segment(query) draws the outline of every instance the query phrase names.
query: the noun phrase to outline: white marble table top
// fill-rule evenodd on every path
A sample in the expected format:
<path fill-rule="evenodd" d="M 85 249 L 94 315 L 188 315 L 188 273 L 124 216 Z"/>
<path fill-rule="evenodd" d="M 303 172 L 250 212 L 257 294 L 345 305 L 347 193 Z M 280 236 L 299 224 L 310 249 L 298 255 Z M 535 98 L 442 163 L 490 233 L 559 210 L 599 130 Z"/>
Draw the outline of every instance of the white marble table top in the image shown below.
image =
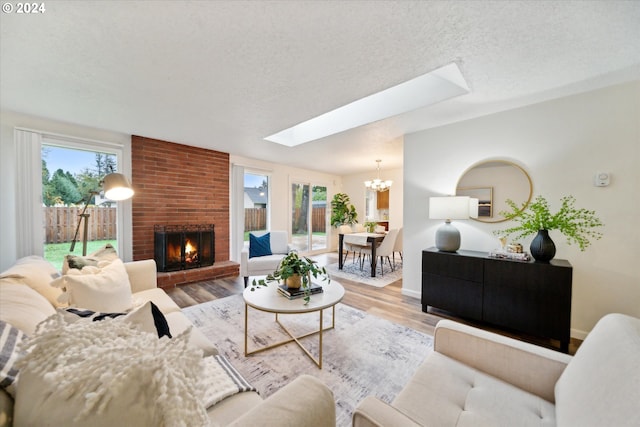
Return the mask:
<path fill-rule="evenodd" d="M 332 279 L 330 283 L 321 280 L 313 281 L 323 286 L 323 292 L 318 294 L 311 295 L 309 304 L 305 305 L 304 297 L 290 300 L 280 294 L 277 289 L 279 285 L 277 282 L 269 283 L 268 287 L 260 287 L 251 292 L 251 285 L 244 290 L 243 295 L 246 304 L 256 309 L 263 311 L 277 313 L 303 313 L 316 311 L 331 307 L 335 305 L 342 300 L 345 291 L 342 285 L 338 282 Z"/>

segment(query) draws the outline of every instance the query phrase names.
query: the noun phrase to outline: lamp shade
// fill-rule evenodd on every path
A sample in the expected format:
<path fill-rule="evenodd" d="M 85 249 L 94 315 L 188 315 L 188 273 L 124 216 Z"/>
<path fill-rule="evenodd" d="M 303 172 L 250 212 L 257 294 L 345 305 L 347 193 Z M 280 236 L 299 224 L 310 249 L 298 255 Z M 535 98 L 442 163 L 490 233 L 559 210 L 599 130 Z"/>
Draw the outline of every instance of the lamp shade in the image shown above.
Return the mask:
<path fill-rule="evenodd" d="M 451 196 L 447 197 L 430 197 L 429 202 L 429 219 L 443 219 L 447 220 L 460 219 L 468 219 L 470 216 L 471 207 L 470 206 L 470 198 L 466 196 Z"/>
<path fill-rule="evenodd" d="M 469 217 L 472 218 L 478 218 L 479 200 L 480 199 L 474 198 L 470 198 L 469 201 Z"/>
<path fill-rule="evenodd" d="M 110 173 L 104 177 L 103 186 L 106 198 L 112 200 L 118 201 L 119 200 L 125 200 L 133 196 L 134 192 L 127 178 L 123 174 L 117 173 Z"/>

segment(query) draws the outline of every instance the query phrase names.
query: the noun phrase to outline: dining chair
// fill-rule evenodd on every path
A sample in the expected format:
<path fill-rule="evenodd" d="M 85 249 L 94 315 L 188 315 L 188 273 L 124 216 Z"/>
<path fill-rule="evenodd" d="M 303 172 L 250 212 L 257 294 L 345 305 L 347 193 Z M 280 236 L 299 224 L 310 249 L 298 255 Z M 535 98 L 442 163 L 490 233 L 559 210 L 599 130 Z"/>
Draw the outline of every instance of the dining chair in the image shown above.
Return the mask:
<path fill-rule="evenodd" d="M 380 272 L 381 276 L 383 275 L 384 265 L 384 259 L 386 258 L 390 266 L 391 271 L 395 271 L 395 267 L 390 258 L 393 253 L 398 233 L 398 229 L 390 229 L 380 244 L 376 249 L 376 257 L 380 257 Z M 371 247 L 366 247 L 361 250 L 362 257 L 361 262 L 361 271 L 364 264 L 364 260 L 367 254 L 371 260 Z"/>
<path fill-rule="evenodd" d="M 351 245 L 345 242 L 343 242 L 343 253 L 339 255 L 344 257 L 343 258 L 343 264 L 346 260 L 349 252 L 352 251 Z M 353 231 L 351 227 L 352 226 L 347 225 L 341 225 L 339 228 L 339 234 L 344 234 L 342 235 L 351 234 Z M 355 257 L 355 252 L 354 254 L 354 259 Z"/>
<path fill-rule="evenodd" d="M 352 252 L 352 263 L 355 263 L 355 257 L 357 252 L 360 261 L 361 253 L 361 249 L 366 246 L 343 242 L 343 254 L 344 252 L 343 264 L 347 260 L 349 252 Z M 351 226 L 347 225 L 341 225 L 340 228 L 340 233 L 345 234 L 349 234 L 354 232 Z"/>
<path fill-rule="evenodd" d="M 397 237 L 396 238 L 392 255 L 392 257 L 394 268 L 396 267 L 395 257 L 396 251 L 399 255 L 401 261 L 403 261 L 403 252 L 402 254 L 403 246 L 403 227 L 401 227 L 398 231 Z"/>

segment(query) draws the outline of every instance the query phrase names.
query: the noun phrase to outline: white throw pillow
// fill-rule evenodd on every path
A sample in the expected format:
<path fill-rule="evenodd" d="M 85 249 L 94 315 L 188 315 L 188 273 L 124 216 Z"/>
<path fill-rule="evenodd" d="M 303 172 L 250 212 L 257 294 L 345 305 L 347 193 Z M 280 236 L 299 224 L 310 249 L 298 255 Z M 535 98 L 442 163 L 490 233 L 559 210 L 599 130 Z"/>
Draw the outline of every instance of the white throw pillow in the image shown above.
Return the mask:
<path fill-rule="evenodd" d="M 129 310 L 133 307 L 131 287 L 127 273 L 123 263 L 119 258 L 112 261 L 102 261 L 96 266 L 86 266 L 82 270 L 74 269 L 69 269 L 66 275 L 52 282 L 52 285 L 65 289 L 69 305 L 96 311 L 110 313 L 121 312 Z"/>
<path fill-rule="evenodd" d="M 96 312 L 92 310 L 70 307 L 58 309 L 58 313 L 61 313 L 64 319 L 68 323 L 73 323 L 79 321 L 91 322 L 102 321 L 107 321 L 121 317 L 126 322 L 137 327 L 141 330 L 158 336 L 159 339 L 165 336 L 172 338 L 168 323 L 164 315 L 153 302 L 149 301 L 128 313 L 121 312 L 115 313 Z"/>
<path fill-rule="evenodd" d="M 62 290 L 50 286 L 51 281 L 61 276 L 60 272 L 50 263 L 40 256 L 29 256 L 17 260 L 13 266 L 0 274 L 0 278 L 11 278 L 22 279 L 22 282 L 29 286 L 43 296 L 55 307 L 64 306 L 58 300 Z"/>
<path fill-rule="evenodd" d="M 65 256 L 62 267 L 62 274 L 66 274 L 70 268 L 81 269 L 87 266 L 97 266 L 100 261 L 112 261 L 118 258 L 117 252 L 111 244 L 106 244 L 106 245 L 90 254 L 86 256 L 73 255 L 71 254 Z"/>
<path fill-rule="evenodd" d="M 14 326 L 28 335 L 34 334 L 37 324 L 55 313 L 55 309 L 46 298 L 22 282 L 23 279 L 5 278 L 0 279 L 0 319 Z"/>

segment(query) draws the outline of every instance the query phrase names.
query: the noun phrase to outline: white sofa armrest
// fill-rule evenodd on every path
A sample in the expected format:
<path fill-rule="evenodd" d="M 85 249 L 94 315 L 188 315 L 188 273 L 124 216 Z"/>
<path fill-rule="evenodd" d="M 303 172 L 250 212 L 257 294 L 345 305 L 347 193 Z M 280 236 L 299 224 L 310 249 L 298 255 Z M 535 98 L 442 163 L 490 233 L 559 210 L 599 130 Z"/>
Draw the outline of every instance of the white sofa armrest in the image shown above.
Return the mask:
<path fill-rule="evenodd" d="M 248 265 L 249 255 L 249 248 L 246 244 L 242 249 L 241 251 L 240 258 L 240 268 L 239 273 L 241 277 L 248 276 L 249 269 Z"/>
<path fill-rule="evenodd" d="M 386 426 L 409 427 L 419 427 L 420 425 L 406 415 L 390 405 L 373 396 L 368 396 L 359 403 L 353 414 L 353 427 L 381 427 Z"/>
<path fill-rule="evenodd" d="M 132 292 L 134 293 L 150 289 L 155 289 L 157 286 L 157 269 L 155 261 L 151 258 L 146 260 L 135 261 L 123 263 L 128 274 Z"/>
<path fill-rule="evenodd" d="M 572 357 L 562 353 L 486 331 L 449 320 L 441 320 L 436 326 L 434 337 L 434 350 L 449 357 L 536 395 L 550 402 L 554 402 L 554 388 L 557 381 Z"/>
<path fill-rule="evenodd" d="M 319 427 L 334 427 L 336 423 L 335 404 L 333 394 L 329 388 L 317 378 L 309 375 L 301 375 L 237 419 L 229 426 L 240 427 L 245 426 L 249 427 L 260 426 L 270 427 L 274 426 Z"/>

